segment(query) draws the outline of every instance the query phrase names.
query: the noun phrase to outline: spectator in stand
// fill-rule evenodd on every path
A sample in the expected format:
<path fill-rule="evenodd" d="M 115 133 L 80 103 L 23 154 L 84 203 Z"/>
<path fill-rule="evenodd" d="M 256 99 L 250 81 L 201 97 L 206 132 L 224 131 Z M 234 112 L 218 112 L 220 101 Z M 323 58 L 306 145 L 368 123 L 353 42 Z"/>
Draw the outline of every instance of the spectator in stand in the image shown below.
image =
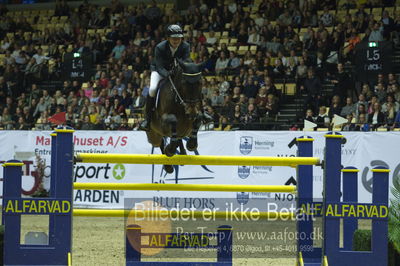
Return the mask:
<path fill-rule="evenodd" d="M 398 111 L 395 118 L 393 122 L 392 129 L 396 128 L 400 128 L 400 111 Z"/>
<path fill-rule="evenodd" d="M 388 110 L 389 109 L 388 106 L 391 105 L 394 109 L 395 115 L 399 109 L 400 105 L 398 102 L 396 102 L 393 96 L 394 95 L 388 94 L 390 95 L 387 95 L 386 101 L 382 106 L 382 112 L 386 113 Z"/>
<path fill-rule="evenodd" d="M 25 120 L 25 121 L 29 126 L 30 127 L 34 126 L 33 125 L 34 120 L 29 108 L 29 106 L 25 106 L 23 109 L 23 116 Z"/>
<path fill-rule="evenodd" d="M 125 46 L 123 45 L 121 40 L 117 40 L 116 44 L 112 50 L 112 52 L 110 56 L 118 60 L 122 57 L 122 55 L 125 50 Z"/>
<path fill-rule="evenodd" d="M 278 111 L 278 107 L 276 103 L 276 100 L 274 99 L 274 95 L 270 94 L 267 97 L 267 101 L 265 105 L 265 114 L 267 118 L 275 118 L 275 115 L 276 117 Z"/>
<path fill-rule="evenodd" d="M 285 78 L 290 79 L 294 78 L 296 75 L 296 70 L 297 66 L 295 60 L 293 58 L 289 58 L 288 61 L 289 62 L 287 68 L 286 66 L 285 74 Z"/>
<path fill-rule="evenodd" d="M 66 0 L 58 0 L 56 1 L 55 12 L 55 16 L 69 16 L 70 14 L 70 8 L 67 3 Z"/>
<path fill-rule="evenodd" d="M 160 8 L 157 6 L 157 2 L 154 0 L 151 1 L 151 6 L 145 9 L 144 14 L 148 20 L 152 24 L 152 28 L 156 28 L 158 25 L 162 16 L 162 12 Z"/>
<path fill-rule="evenodd" d="M 369 120 L 368 122 L 372 125 L 372 129 L 376 130 L 375 129 L 384 125 L 385 121 L 385 117 L 384 113 L 381 112 L 381 106 L 379 102 L 375 102 L 373 105 L 373 111 L 369 116 Z"/>
<path fill-rule="evenodd" d="M 35 125 L 37 130 L 51 130 L 51 125 L 48 120 L 48 114 L 47 110 L 44 110 L 40 115 L 40 116 L 36 121 L 36 125 Z"/>
<path fill-rule="evenodd" d="M 336 96 L 333 96 L 331 105 L 329 109 L 329 115 L 330 119 L 333 119 L 334 115 L 338 115 L 340 116 L 342 109 L 341 100 L 339 96 L 335 95 Z"/>
<path fill-rule="evenodd" d="M 245 29 L 241 29 L 239 32 L 238 37 L 237 35 L 237 40 L 238 44 L 243 45 L 247 45 L 247 42 L 249 38 L 249 36 L 246 30 Z"/>
<path fill-rule="evenodd" d="M 229 94 L 230 88 L 230 84 L 225 78 L 225 76 L 221 76 L 220 78 L 220 82 L 218 87 L 220 95 L 224 97 Z"/>
<path fill-rule="evenodd" d="M 392 84 L 391 87 L 391 92 L 394 96 L 395 100 L 398 102 L 400 102 L 400 89 L 398 84 Z"/>
<path fill-rule="evenodd" d="M 320 18 L 320 22 L 321 22 L 323 26 L 328 27 L 333 26 L 334 21 L 334 17 L 333 16 L 329 11 L 328 7 L 326 7 L 325 6 L 324 11 Z"/>
<path fill-rule="evenodd" d="M 325 128 L 329 127 L 330 122 L 330 118 L 329 117 L 325 106 L 321 106 L 320 108 L 319 106 L 319 111 L 318 115 L 315 120 L 315 124 L 316 123 L 318 128 Z"/>
<path fill-rule="evenodd" d="M 305 106 L 308 110 L 309 106 L 311 106 L 311 109 L 318 109 L 319 107 L 320 102 L 321 98 L 321 91 L 322 87 L 320 79 L 316 76 L 315 77 L 314 70 L 312 69 L 308 69 L 307 76 L 307 77 L 304 82 L 304 85 L 300 87 L 300 90 L 308 94 L 305 102 Z"/>
<path fill-rule="evenodd" d="M 343 53 L 344 57 L 346 57 L 348 61 L 352 62 L 355 54 L 355 48 L 357 44 L 361 42 L 361 40 L 357 33 L 356 29 L 353 28 L 351 32 L 351 35 L 348 40 L 348 46 L 344 49 Z"/>
<path fill-rule="evenodd" d="M 381 73 L 380 72 L 377 76 L 377 78 L 375 82 L 374 82 L 372 87 L 375 89 L 375 93 L 378 89 L 377 87 L 379 83 L 381 83 L 385 86 L 383 87 L 386 87 L 386 81 L 384 75 Z"/>
<path fill-rule="evenodd" d="M 126 87 L 124 83 L 123 84 L 120 78 L 117 78 L 116 81 L 115 86 L 114 84 L 113 90 L 117 90 L 118 95 L 121 96 L 123 91 L 123 89 L 124 91 Z"/>
<path fill-rule="evenodd" d="M 232 102 L 234 103 L 238 103 L 240 98 L 241 90 L 242 89 L 238 86 L 235 86 L 233 89 Z"/>
<path fill-rule="evenodd" d="M 367 102 L 364 94 L 362 93 L 360 94 L 359 94 L 358 98 L 358 102 L 355 103 L 355 113 L 357 117 L 358 115 L 358 113 L 359 105 L 363 104 L 364 108 L 365 111 L 365 107 L 368 106 L 368 102 Z"/>
<path fill-rule="evenodd" d="M 249 104 L 247 108 L 247 112 L 241 116 L 240 121 L 244 124 L 251 124 L 258 123 L 259 121 L 259 116 L 256 108 L 254 104 Z"/>
<path fill-rule="evenodd" d="M 259 88 L 258 83 L 258 81 L 253 79 L 252 77 L 248 77 L 244 85 L 243 90 L 243 94 L 248 98 L 255 98 L 257 94 Z"/>
<path fill-rule="evenodd" d="M 228 118 L 224 117 L 226 116 L 221 116 L 220 119 L 219 123 L 219 127 L 215 128 L 214 129 L 214 130 L 221 131 L 221 130 L 223 131 L 227 131 L 231 130 L 232 126 L 229 122 Z"/>
<path fill-rule="evenodd" d="M 244 62 L 243 62 L 245 66 L 249 67 L 249 71 L 251 69 L 250 67 L 254 65 L 255 61 L 254 57 L 251 53 L 250 51 L 247 51 L 244 56 L 243 59 Z"/>
<path fill-rule="evenodd" d="M 142 95 L 142 91 L 139 87 L 139 89 L 137 89 L 135 95 L 132 100 L 132 103 L 130 109 L 134 112 L 135 110 L 143 108 L 146 101 L 146 98 Z"/>
<path fill-rule="evenodd" d="M 360 114 L 355 127 L 355 131 L 362 131 L 366 132 L 370 131 L 370 126 L 367 121 L 366 116 L 366 114 Z"/>
<path fill-rule="evenodd" d="M 352 99 L 351 97 L 347 97 L 346 100 L 346 105 L 342 107 L 342 109 L 339 116 L 346 117 L 351 114 L 355 114 L 356 112 L 356 106 L 353 104 Z"/>
<path fill-rule="evenodd" d="M 235 52 L 234 51 L 230 51 L 229 54 L 229 58 L 227 66 L 227 70 L 228 74 L 236 74 L 240 65 L 240 59 L 237 57 Z"/>
<path fill-rule="evenodd" d="M 36 108 L 33 114 L 34 117 L 39 117 L 41 113 L 42 113 L 47 110 L 48 105 L 45 102 L 43 97 L 42 96 L 39 100 L 38 105 L 37 103 Z"/>
<path fill-rule="evenodd" d="M 372 96 L 368 106 L 367 112 L 370 116 L 374 111 L 374 105 L 377 101 L 378 103 L 378 99 L 376 95 L 375 95 L 373 96 Z"/>
<path fill-rule="evenodd" d="M 210 31 L 209 33 L 209 37 L 206 39 L 206 43 L 208 46 L 212 46 L 217 43 L 218 39 L 216 38 L 215 33 L 214 31 Z"/>
<path fill-rule="evenodd" d="M 243 114 L 247 112 L 248 103 L 248 99 L 244 94 L 240 94 L 240 97 L 238 103 L 240 105 L 241 109 L 241 111 Z"/>
<path fill-rule="evenodd" d="M 51 105 L 50 104 L 52 100 L 52 98 L 48 92 L 48 90 L 42 90 L 42 96 L 44 100 L 44 101 L 47 105 Z"/>
<path fill-rule="evenodd" d="M 384 110 L 383 112 L 385 116 L 385 119 L 386 123 L 388 126 L 392 126 L 394 122 L 397 111 L 395 109 L 394 103 L 392 102 L 388 102 L 386 106 L 385 112 Z"/>
<path fill-rule="evenodd" d="M 261 86 L 263 87 L 259 88 L 258 93 L 256 96 L 255 101 L 256 107 L 261 111 L 259 112 L 265 113 L 265 105 L 267 101 L 267 97 L 266 88 L 265 86 Z"/>
<path fill-rule="evenodd" d="M 272 39 L 272 41 L 268 41 L 266 44 L 266 50 L 271 53 L 275 55 L 277 55 L 279 51 L 282 51 L 283 47 L 279 40 L 275 35 Z"/>
<path fill-rule="evenodd" d="M 14 122 L 8 108 L 6 106 L 3 110 L 0 121 L 2 126 L 3 126 L 5 130 L 12 130 L 14 127 Z"/>
<path fill-rule="evenodd" d="M 400 28 L 400 14 L 397 14 L 396 18 L 395 18 L 393 27 L 392 36 L 394 44 L 398 45 L 400 41 L 399 36 L 400 38 L 399 34 Z"/>
<path fill-rule="evenodd" d="M 220 94 L 219 90 L 217 89 L 215 89 L 211 97 L 211 106 L 214 107 L 218 107 L 222 105 L 224 101 L 224 97 L 221 95 Z"/>
<path fill-rule="evenodd" d="M 387 92 L 385 86 L 383 82 L 381 82 L 377 84 L 376 88 L 376 92 L 375 92 L 379 102 L 382 103 L 386 100 L 387 96 Z"/>
<path fill-rule="evenodd" d="M 234 108 L 234 104 L 231 100 L 231 95 L 226 95 L 225 97 L 224 95 L 224 100 L 222 106 L 220 108 L 220 115 L 228 118 L 229 117 L 231 113 Z"/>
<path fill-rule="evenodd" d="M 292 24 L 292 16 L 290 14 L 288 9 L 285 9 L 283 13 L 278 17 L 277 22 L 281 27 L 286 27 Z"/>
<path fill-rule="evenodd" d="M 354 131 L 356 129 L 356 125 L 353 122 L 353 114 L 349 114 L 346 116 L 347 122 L 342 128 L 342 131 Z"/>
<path fill-rule="evenodd" d="M 370 101 L 373 95 L 372 89 L 371 91 L 369 84 L 368 83 L 364 83 L 362 86 L 361 95 L 362 93 L 365 97 L 365 100 Z"/>
<path fill-rule="evenodd" d="M 297 87 L 299 90 L 300 86 L 304 85 L 304 81 L 307 77 L 307 71 L 308 69 L 303 58 L 301 57 L 299 60 L 299 64 L 296 69 L 296 73 L 295 75 Z"/>
<path fill-rule="evenodd" d="M 122 93 L 121 101 L 120 103 L 123 107 L 125 109 L 129 107 L 132 103 L 133 101 L 131 95 L 126 91 L 128 90 L 123 90 Z"/>
<path fill-rule="evenodd" d="M 20 116 L 22 117 L 19 117 L 17 123 L 15 125 L 15 130 L 29 130 L 30 128 L 29 126 L 25 121 L 24 117 Z"/>
<path fill-rule="evenodd" d="M 257 31 L 254 27 L 250 29 L 249 33 L 250 33 L 248 38 L 247 43 L 251 45 L 260 45 L 261 42 L 260 37 L 260 36 Z"/>
<path fill-rule="evenodd" d="M 275 60 L 275 64 L 273 68 L 273 74 L 274 78 L 279 79 L 283 78 L 285 74 L 285 68 L 283 64 L 281 59 L 280 58 L 276 58 Z"/>
<path fill-rule="evenodd" d="M 383 33 L 384 27 L 383 29 L 382 23 L 375 23 L 371 32 L 369 36 L 369 41 L 372 42 L 379 42 L 384 40 L 383 37 Z"/>
<path fill-rule="evenodd" d="M 265 86 L 264 84 L 266 91 L 266 95 L 271 94 L 277 97 L 278 98 L 280 97 L 279 93 L 276 87 L 273 82 L 271 77 L 266 77 L 265 80 Z"/>
<path fill-rule="evenodd" d="M 207 39 L 203 33 L 202 31 L 198 31 L 197 40 L 200 44 L 206 44 Z"/>
<path fill-rule="evenodd" d="M 390 17 L 388 11 L 386 10 L 385 9 L 382 13 L 381 24 L 383 27 L 383 37 L 386 37 L 384 38 L 389 39 L 390 37 L 390 32 L 393 30 L 394 26 L 394 22 L 393 18 Z"/>
<path fill-rule="evenodd" d="M 37 65 L 41 65 L 45 63 L 46 61 L 50 59 L 50 58 L 44 55 L 43 56 L 43 51 L 40 47 L 37 51 L 37 53 L 33 55 L 33 59 L 35 59 L 36 66 Z"/>
<path fill-rule="evenodd" d="M 236 104 L 230 115 L 230 117 L 229 119 L 231 123 L 235 124 L 239 124 L 240 122 L 240 120 L 243 114 L 242 114 L 241 110 L 241 106 L 238 104 Z"/>
<path fill-rule="evenodd" d="M 6 103 L 4 107 L 5 108 L 7 108 L 10 114 L 14 114 L 15 112 L 16 107 L 14 103 L 13 104 L 13 99 L 10 97 L 6 97 Z"/>
<path fill-rule="evenodd" d="M 315 123 L 315 120 L 314 113 L 311 109 L 307 109 L 305 118 L 304 119 L 310 122 Z"/>
<path fill-rule="evenodd" d="M 332 84 L 336 85 L 335 88 L 334 93 L 340 96 L 341 99 L 346 98 L 348 96 L 352 97 L 353 93 L 354 95 L 354 90 L 349 76 L 344 70 L 343 64 L 338 62 L 337 67 L 337 72 L 334 76 L 334 77 L 331 81 Z"/>
<path fill-rule="evenodd" d="M 212 122 L 213 129 L 214 128 L 219 126 L 220 115 L 216 112 L 215 112 L 213 107 L 209 106 L 205 106 L 204 109 L 204 115 L 206 115 Z"/>
<path fill-rule="evenodd" d="M 90 121 L 90 117 L 89 115 L 85 115 L 80 127 L 81 130 L 91 130 L 93 129 L 93 125 Z"/>
<path fill-rule="evenodd" d="M 225 54 L 224 52 L 220 52 L 220 56 L 217 60 L 215 66 L 215 70 L 217 75 L 225 73 L 225 69 L 226 69 L 228 65 L 229 59 L 227 59 Z"/>
<path fill-rule="evenodd" d="M 398 82 L 395 75 L 393 73 L 389 73 L 388 76 L 387 83 L 388 87 L 389 85 L 398 84 Z"/>

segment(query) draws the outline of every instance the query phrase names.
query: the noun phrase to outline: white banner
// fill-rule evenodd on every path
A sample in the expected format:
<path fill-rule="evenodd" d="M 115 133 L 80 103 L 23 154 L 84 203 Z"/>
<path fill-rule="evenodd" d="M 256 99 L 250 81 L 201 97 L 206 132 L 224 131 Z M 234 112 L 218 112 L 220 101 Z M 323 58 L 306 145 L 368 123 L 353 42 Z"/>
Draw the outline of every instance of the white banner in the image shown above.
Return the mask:
<path fill-rule="evenodd" d="M 157 183 L 162 182 L 169 183 L 198 184 L 251 184 L 276 185 L 295 184 L 296 172 L 294 168 L 285 167 L 209 166 L 176 166 L 173 174 L 166 174 L 159 165 L 97 164 L 76 164 L 73 178 L 76 182 L 123 183 Z M 400 169 L 400 158 L 397 153 L 400 149 L 400 132 L 343 132 L 347 140 L 342 152 L 342 166 L 354 166 L 360 169 L 358 184 L 360 202 L 370 202 L 372 185 L 370 181 L 372 174 L 369 170 L 373 167 L 380 165 L 387 166 L 391 169 L 390 180 L 390 186 L 394 175 L 398 178 Z M 304 132 L 265 131 L 233 131 L 231 132 L 199 132 L 199 152 L 187 154 L 214 155 L 265 156 L 296 156 L 297 147 L 288 148 L 288 144 L 296 137 L 302 136 Z M 187 204 L 203 206 L 212 198 L 235 198 L 239 200 L 251 198 L 272 198 L 278 201 L 293 200 L 293 196 L 280 193 L 250 193 L 186 192 L 151 191 L 124 191 L 76 190 L 75 195 L 75 202 L 77 206 L 84 206 L 100 208 L 123 208 L 125 198 L 150 198 L 167 203 L 173 202 L 182 197 Z M 40 156 L 46 162 L 45 181 L 45 187 L 49 188 L 51 137 L 50 132 L 28 131 L 0 131 L 0 143 L 3 148 L 0 152 L 0 159 L 4 161 L 15 158 L 23 160 L 25 164 L 23 182 L 23 189 L 28 191 L 32 189 L 34 181 L 33 177 L 35 169 L 35 154 Z M 114 153 L 132 153 L 141 154 L 160 153 L 159 149 L 153 149 L 148 142 L 144 132 L 130 131 L 78 131 L 74 133 L 75 152 Z M 323 158 L 324 138 L 324 132 L 306 132 L 306 135 L 314 137 L 314 156 Z M 314 197 L 320 198 L 322 190 L 322 171 L 320 167 L 314 167 Z"/>

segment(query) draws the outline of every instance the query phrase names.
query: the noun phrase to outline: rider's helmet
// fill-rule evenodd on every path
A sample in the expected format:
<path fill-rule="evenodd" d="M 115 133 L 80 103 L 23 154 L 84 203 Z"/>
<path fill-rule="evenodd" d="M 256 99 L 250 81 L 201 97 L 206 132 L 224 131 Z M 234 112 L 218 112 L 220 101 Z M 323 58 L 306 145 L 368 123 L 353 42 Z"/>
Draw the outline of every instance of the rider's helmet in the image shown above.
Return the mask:
<path fill-rule="evenodd" d="M 184 37 L 182 28 L 179 25 L 175 24 L 171 24 L 173 25 L 169 25 L 167 29 L 167 36 L 170 37 L 178 37 L 182 38 Z"/>

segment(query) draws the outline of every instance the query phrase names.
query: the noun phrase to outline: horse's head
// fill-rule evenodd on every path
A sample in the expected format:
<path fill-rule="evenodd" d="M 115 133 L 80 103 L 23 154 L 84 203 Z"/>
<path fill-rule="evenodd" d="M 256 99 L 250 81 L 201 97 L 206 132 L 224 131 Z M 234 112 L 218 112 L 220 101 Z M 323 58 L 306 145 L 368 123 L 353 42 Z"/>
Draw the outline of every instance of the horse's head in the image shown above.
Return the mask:
<path fill-rule="evenodd" d="M 180 93 L 185 106 L 185 110 L 186 114 L 194 115 L 198 114 L 201 110 L 200 111 L 201 105 L 201 84 L 202 72 L 203 64 L 198 64 L 187 62 L 183 62 L 178 60 L 179 65 L 181 69 L 180 74 L 180 80 L 179 93 Z"/>

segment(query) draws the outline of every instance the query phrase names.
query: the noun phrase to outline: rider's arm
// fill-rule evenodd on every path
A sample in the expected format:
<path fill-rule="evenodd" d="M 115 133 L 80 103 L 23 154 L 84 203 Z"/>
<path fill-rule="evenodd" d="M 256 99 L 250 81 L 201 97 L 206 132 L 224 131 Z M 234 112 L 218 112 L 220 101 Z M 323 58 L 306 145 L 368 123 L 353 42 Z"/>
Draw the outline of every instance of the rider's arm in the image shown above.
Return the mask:
<path fill-rule="evenodd" d="M 159 47 L 156 47 L 155 50 L 155 60 L 156 70 L 160 75 L 164 77 L 168 77 L 169 75 L 169 73 L 165 68 L 163 64 L 162 57 L 162 52 Z"/>
<path fill-rule="evenodd" d="M 189 59 L 190 59 L 190 45 L 188 44 L 187 43 L 184 47 L 184 51 L 182 60 L 185 61 Z"/>

